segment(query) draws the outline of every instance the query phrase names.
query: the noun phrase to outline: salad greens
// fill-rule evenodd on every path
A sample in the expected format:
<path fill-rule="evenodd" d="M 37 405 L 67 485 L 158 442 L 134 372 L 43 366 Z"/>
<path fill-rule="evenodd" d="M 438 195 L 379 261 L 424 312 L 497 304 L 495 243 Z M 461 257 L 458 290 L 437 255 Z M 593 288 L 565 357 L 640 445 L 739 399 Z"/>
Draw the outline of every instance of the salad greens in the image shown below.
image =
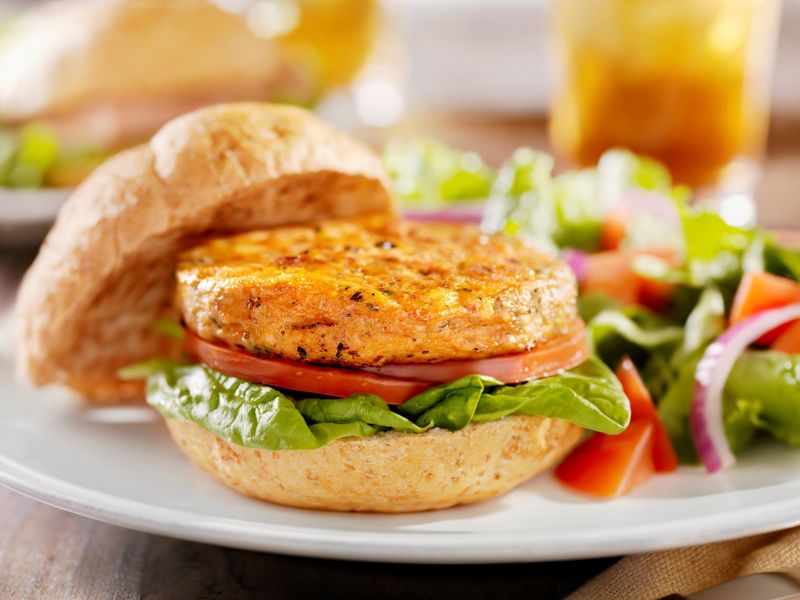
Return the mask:
<path fill-rule="evenodd" d="M 637 256 L 631 266 L 640 277 L 673 285 L 668 309 L 659 314 L 639 305 L 626 305 L 597 292 L 579 297 L 579 312 L 587 323 L 595 353 L 613 369 L 623 355 L 631 355 L 656 401 L 663 421 L 683 462 L 697 461 L 689 429 L 689 416 L 697 364 L 708 345 L 724 331 L 734 295 L 746 271 L 762 271 L 800 281 L 800 248 L 784 245 L 774 233 L 762 229 L 733 226 L 709 208 L 689 205 L 689 190 L 673 185 L 667 169 L 655 161 L 619 149 L 606 153 L 595 168 L 554 174 L 554 160 L 545 153 L 523 148 L 516 151 L 498 170 L 488 194 L 482 228 L 521 236 L 543 249 L 555 252 L 570 249 L 591 253 L 601 251 L 603 226 L 616 211 L 622 211 L 628 221 L 621 249 L 669 248 L 683 258 L 679 266 L 653 255 Z M 750 350 L 739 358 L 725 386 L 723 405 L 726 436 L 734 450 L 742 449 L 756 435 L 766 433 L 785 443 L 800 446 L 800 357 L 772 351 Z M 426 190 L 427 202 L 449 201 L 431 185 Z M 417 150 L 417 170 L 425 172 L 425 155 Z"/>
<path fill-rule="evenodd" d="M 53 132 L 40 124 L 31 124 L 21 129 L 16 135 L 7 130 L 0 130 L 0 185 L 21 188 L 41 187 L 44 182 L 45 176 L 55 163 L 58 155 L 58 142 Z"/>
<path fill-rule="evenodd" d="M 68 186 L 77 184 L 104 156 L 103 151 L 92 149 L 71 150 L 61 147 L 55 133 L 45 125 L 40 123 L 30 123 L 16 132 L 0 127 L 0 186 L 14 188 L 38 188 L 50 185 L 55 186 Z"/>
<path fill-rule="evenodd" d="M 622 196 L 632 191 L 660 193 L 678 198 L 686 194 L 680 189 L 671 187 L 669 175 L 662 165 L 649 159 L 638 157 L 627 151 L 615 150 L 603 155 L 596 168 L 553 174 L 554 162 L 548 154 L 521 148 L 502 166 L 488 203 L 484 225 L 489 230 L 521 235 L 542 248 L 553 250 L 567 247 L 592 252 L 599 248 L 602 227 L 606 214 Z M 675 235 L 650 216 L 642 214 L 635 230 L 639 239 L 630 240 L 635 245 L 652 245 L 654 240 L 661 240 L 665 246 L 676 246 Z"/>
<path fill-rule="evenodd" d="M 426 205 L 463 200 L 482 200 L 488 195 L 496 175 L 482 160 L 477 154 L 470 152 L 461 152 L 430 140 L 420 140 L 408 141 L 395 140 L 387 145 L 383 155 L 384 166 L 392 181 L 394 192 L 408 205 Z"/>
<path fill-rule="evenodd" d="M 759 432 L 768 433 L 780 441 L 800 447 L 800 356 L 770 351 L 755 350 L 746 352 L 738 359 L 727 381 L 724 392 L 724 415 L 726 436 L 733 450 L 737 451 L 744 447 Z M 701 353 L 695 352 L 680 365 L 674 382 L 662 396 L 659 406 L 659 415 L 672 440 L 680 461 L 687 463 L 697 463 L 697 458 L 689 430 L 689 420 L 694 372 Z"/>
<path fill-rule="evenodd" d="M 225 375 L 202 365 L 186 365 L 158 360 L 127 370 L 130 377 L 147 376 L 147 397 L 150 404 L 165 416 L 194 423 L 234 444 L 268 450 L 315 449 L 343 437 L 366 437 L 382 431 L 421 433 L 435 427 L 458 430 L 470 424 L 491 421 L 510 415 L 535 415 L 565 419 L 585 428 L 612 434 L 624 431 L 630 419 L 630 405 L 613 373 L 598 359 L 590 359 L 580 366 L 560 374 L 518 385 L 505 385 L 489 377 L 473 375 L 428 389 L 400 406 L 390 406 L 373 394 L 357 394 L 343 399 L 293 398 L 281 390 Z"/>
<path fill-rule="evenodd" d="M 710 343 L 724 331 L 734 295 L 744 273 L 749 270 L 763 270 L 797 280 L 800 274 L 796 271 L 798 251 L 781 245 L 774 235 L 763 230 L 738 228 L 727 224 L 717 215 L 701 209 L 682 208 L 681 232 L 685 240 L 684 264 L 678 268 L 655 264 L 659 259 L 637 264 L 639 273 L 677 285 L 672 294 L 672 311 L 657 317 L 642 307 L 617 307 L 596 314 L 587 322 L 597 354 L 611 365 L 623 354 L 630 354 L 641 370 L 647 386 L 658 403 L 659 413 L 681 461 L 694 464 L 697 460 L 689 428 L 689 417 L 694 386 L 694 374 L 701 356 Z M 798 385 L 798 357 L 777 352 L 748 351 L 739 358 L 725 386 L 723 402 L 723 416 L 726 435 L 733 451 L 740 450 L 759 434 L 768 434 L 784 443 L 800 446 L 800 389 Z M 622 327 L 625 317 L 640 326 L 641 331 Z M 616 328 L 608 327 L 612 315 Z"/>

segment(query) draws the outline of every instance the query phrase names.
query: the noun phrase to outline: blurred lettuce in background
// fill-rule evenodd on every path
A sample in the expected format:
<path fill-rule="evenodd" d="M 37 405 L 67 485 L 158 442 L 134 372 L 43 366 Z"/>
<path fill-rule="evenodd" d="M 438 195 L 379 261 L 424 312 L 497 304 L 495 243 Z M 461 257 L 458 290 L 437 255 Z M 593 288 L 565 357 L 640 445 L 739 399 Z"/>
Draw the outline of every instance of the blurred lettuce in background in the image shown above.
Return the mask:
<path fill-rule="evenodd" d="M 551 251 L 566 247 L 592 251 L 599 249 L 601 230 L 605 216 L 618 204 L 667 204 L 688 198 L 688 189 L 673 186 L 668 170 L 657 161 L 622 150 L 612 150 L 603 155 L 597 167 L 554 174 L 555 161 L 548 153 L 521 147 L 495 172 L 474 152 L 464 152 L 428 139 L 391 141 L 385 148 L 383 159 L 396 195 L 405 206 L 444 207 L 455 202 L 481 200 L 487 201 L 483 227 L 489 231 L 501 231 L 522 236 L 538 246 Z M 637 220 L 627 244 L 633 246 L 658 245 L 677 246 L 681 243 L 676 213 L 670 215 L 676 218 L 675 228 L 665 228 L 658 215 L 649 210 L 637 210 L 633 216 Z"/>
<path fill-rule="evenodd" d="M 404 204 L 415 206 L 434 206 L 441 203 L 460 201 L 482 200 L 489 196 L 495 177 L 495 172 L 486 165 L 477 153 L 471 152 L 463 152 L 428 139 L 394 140 L 388 143 L 384 150 L 383 159 L 385 168 L 391 179 L 394 191 Z"/>
<path fill-rule="evenodd" d="M 88 175 L 90 171 L 107 156 L 106 152 L 94 148 L 71 149 L 62 148 L 54 132 L 45 125 L 33 122 L 15 131 L 0 127 L 0 187 L 17 188 L 70 187 L 76 185 Z"/>
<path fill-rule="evenodd" d="M 0 159 L 0 183 L 8 187 L 23 188 L 34 188 L 42 186 L 46 175 L 56 161 L 58 154 L 58 141 L 55 135 L 47 128 L 35 123 L 23 127 L 16 136 L 7 130 L 2 132 L 3 141 Z"/>
<path fill-rule="evenodd" d="M 528 149 L 520 149 L 502 166 L 488 203 L 484 225 L 485 229 L 521 235 L 539 247 L 551 250 L 568 247 L 588 251 L 599 250 L 603 224 L 608 214 L 618 206 L 624 206 L 637 223 L 629 230 L 636 235 L 626 242 L 631 246 L 657 245 L 674 246 L 680 244 L 675 231 L 665 227 L 649 210 L 628 210 L 638 204 L 668 203 L 687 194 L 680 189 L 673 187 L 668 171 L 660 163 L 624 150 L 612 150 L 604 154 L 595 168 L 565 171 L 555 175 L 553 158 L 545 153 Z"/>

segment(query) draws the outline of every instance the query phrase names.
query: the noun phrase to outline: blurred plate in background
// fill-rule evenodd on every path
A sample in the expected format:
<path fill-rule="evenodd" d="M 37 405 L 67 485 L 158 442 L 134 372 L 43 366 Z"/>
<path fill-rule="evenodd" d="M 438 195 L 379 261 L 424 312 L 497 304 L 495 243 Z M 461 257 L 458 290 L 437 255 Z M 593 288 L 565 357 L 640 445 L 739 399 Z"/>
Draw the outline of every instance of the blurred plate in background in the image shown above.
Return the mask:
<path fill-rule="evenodd" d="M 44 237 L 57 216 L 59 210 L 73 190 L 67 188 L 33 189 L 16 189 L 0 188 L 0 246 L 13 246 L 34 245 L 40 242 Z"/>

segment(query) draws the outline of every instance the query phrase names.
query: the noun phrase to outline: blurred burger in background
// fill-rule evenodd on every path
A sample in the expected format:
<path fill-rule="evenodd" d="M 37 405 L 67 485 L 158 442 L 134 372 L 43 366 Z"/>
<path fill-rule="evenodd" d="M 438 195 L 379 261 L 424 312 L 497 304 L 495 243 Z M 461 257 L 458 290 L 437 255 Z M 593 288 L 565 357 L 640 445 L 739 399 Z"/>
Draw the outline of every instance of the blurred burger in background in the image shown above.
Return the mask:
<path fill-rule="evenodd" d="M 358 70 L 370 47 L 376 2 L 360 0 L 356 11 L 346 2 L 297 2 L 290 0 L 251 1 L 161 0 L 61 0 L 39 4 L 13 18 L 0 31 L 0 188 L 70 187 L 79 184 L 104 157 L 146 140 L 168 120 L 205 105 L 238 100 L 268 100 L 310 105 L 329 87 L 344 83 Z"/>

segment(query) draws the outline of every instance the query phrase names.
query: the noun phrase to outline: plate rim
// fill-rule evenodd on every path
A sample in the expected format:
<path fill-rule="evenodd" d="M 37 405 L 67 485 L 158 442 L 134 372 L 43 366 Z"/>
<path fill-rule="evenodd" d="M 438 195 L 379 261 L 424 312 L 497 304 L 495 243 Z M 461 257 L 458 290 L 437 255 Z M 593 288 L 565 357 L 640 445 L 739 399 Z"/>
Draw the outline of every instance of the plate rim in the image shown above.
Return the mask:
<path fill-rule="evenodd" d="M 466 533 L 450 532 L 417 532 L 390 534 L 385 532 L 351 531 L 343 538 L 340 531 L 315 527 L 309 530 L 272 524 L 254 530 L 252 521 L 206 516 L 120 497 L 43 474 L 0 454 L 0 484 L 25 496 L 71 513 L 124 528 L 191 541 L 249 550 L 308 557 L 369 562 L 425 564 L 486 564 L 588 559 L 656 551 L 728 540 L 800 525 L 800 496 L 737 509 L 735 518 L 727 512 L 693 518 L 703 522 L 703 527 L 676 529 L 671 522 L 654 523 L 632 535 L 630 529 L 609 544 L 606 530 L 598 530 L 585 537 L 572 533 L 551 546 L 553 534 L 542 537 L 529 534 L 480 533 L 481 543 L 463 544 Z M 714 533 L 709 534 L 709 521 L 714 524 Z M 798 484 L 796 480 L 782 485 Z"/>

